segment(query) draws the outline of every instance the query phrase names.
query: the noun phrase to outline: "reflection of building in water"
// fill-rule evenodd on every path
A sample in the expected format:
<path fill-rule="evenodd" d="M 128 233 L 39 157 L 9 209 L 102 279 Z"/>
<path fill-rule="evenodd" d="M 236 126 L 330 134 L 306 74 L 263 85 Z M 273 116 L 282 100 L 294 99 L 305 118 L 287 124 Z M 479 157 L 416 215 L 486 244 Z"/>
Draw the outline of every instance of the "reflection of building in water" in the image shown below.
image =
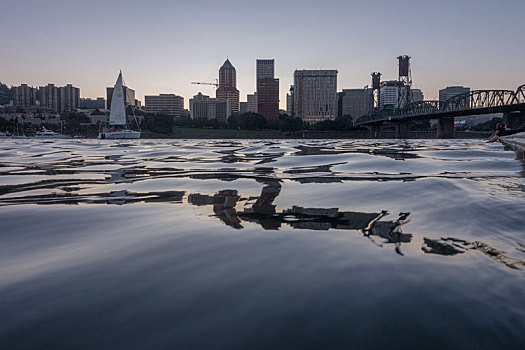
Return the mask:
<path fill-rule="evenodd" d="M 237 215 L 235 207 L 240 197 L 238 195 L 236 190 L 222 190 L 213 196 L 198 194 L 190 194 L 188 197 L 188 202 L 198 206 L 213 205 L 213 210 L 216 216 L 227 225 L 237 229 L 241 229 L 243 228 Z"/>
<path fill-rule="evenodd" d="M 290 209 L 283 210 L 283 219 L 286 220 L 289 225 L 295 228 L 321 230 L 327 230 L 331 228 L 335 229 L 350 230 L 362 230 L 368 227 L 371 221 L 377 218 L 381 214 L 377 213 L 343 212 L 340 212 L 338 208 L 331 208 L 327 209 L 321 208 L 306 208 L 294 206 Z"/>
<path fill-rule="evenodd" d="M 277 180 L 258 180 L 258 182 L 262 182 L 266 184 L 263 188 L 260 195 L 256 200 L 252 207 L 244 210 L 240 215 L 243 215 L 243 219 L 257 223 L 267 230 L 275 230 L 279 229 L 281 225 L 281 221 L 274 218 L 275 210 L 276 206 L 272 203 L 280 193 L 282 186 Z"/>
<path fill-rule="evenodd" d="M 240 212 L 236 212 L 236 205 L 240 198 L 236 190 L 223 190 L 214 195 L 191 194 L 187 197 L 189 203 L 200 206 L 213 205 L 213 210 L 216 216 L 227 225 L 239 229 L 243 228 L 240 220 L 257 223 L 266 230 L 278 230 L 283 223 L 298 229 L 323 230 L 335 229 L 360 231 L 372 240 L 371 236 L 377 236 L 383 238 L 385 243 L 392 243 L 396 245 L 396 251 L 401 255 L 400 247 L 401 243 L 407 243 L 411 242 L 412 234 L 402 234 L 400 228 L 410 213 L 401 213 L 396 221 L 378 221 L 389 213 L 385 211 L 374 213 L 368 213 L 345 211 L 341 211 L 337 208 L 307 208 L 295 206 L 289 209 L 285 209 L 280 212 L 276 211 L 276 207 L 273 203 L 280 193 L 282 187 L 279 181 L 274 179 L 258 179 L 257 181 L 265 184 L 259 197 L 250 197 L 246 202 L 247 208 Z"/>
<path fill-rule="evenodd" d="M 519 259 L 507 256 L 506 256 L 504 252 L 496 249 L 482 242 L 477 241 L 473 242 L 469 242 L 461 239 L 452 238 L 448 238 L 434 239 L 424 238 L 424 243 L 422 249 L 425 253 L 442 255 L 447 256 L 452 256 L 464 253 L 470 250 L 478 251 L 492 259 L 507 266 L 508 267 L 514 269 L 520 269 L 520 266 L 525 266 L 525 262 Z"/>

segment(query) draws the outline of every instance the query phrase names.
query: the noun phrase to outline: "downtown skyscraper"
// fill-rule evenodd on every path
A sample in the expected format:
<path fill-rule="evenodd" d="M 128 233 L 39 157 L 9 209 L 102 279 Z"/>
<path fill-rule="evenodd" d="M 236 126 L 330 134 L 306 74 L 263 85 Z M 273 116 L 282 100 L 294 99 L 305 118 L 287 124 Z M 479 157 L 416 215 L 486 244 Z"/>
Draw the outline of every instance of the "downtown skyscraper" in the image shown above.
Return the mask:
<path fill-rule="evenodd" d="M 293 100 L 294 98 L 293 109 L 296 117 L 301 118 L 304 122 L 311 123 L 316 123 L 325 120 L 335 120 L 337 113 L 337 70 L 296 70 L 294 74 Z"/>
<path fill-rule="evenodd" d="M 236 87 L 236 70 L 229 60 L 228 58 L 222 66 L 219 71 L 219 83 L 218 87 L 216 91 L 216 97 L 220 99 L 229 99 L 231 102 L 231 115 L 238 115 L 240 110 L 239 97 L 239 91 Z"/>
<path fill-rule="evenodd" d="M 279 120 L 279 79 L 274 78 L 274 59 L 256 59 L 257 98 L 258 113 L 264 116 L 268 120 Z"/>

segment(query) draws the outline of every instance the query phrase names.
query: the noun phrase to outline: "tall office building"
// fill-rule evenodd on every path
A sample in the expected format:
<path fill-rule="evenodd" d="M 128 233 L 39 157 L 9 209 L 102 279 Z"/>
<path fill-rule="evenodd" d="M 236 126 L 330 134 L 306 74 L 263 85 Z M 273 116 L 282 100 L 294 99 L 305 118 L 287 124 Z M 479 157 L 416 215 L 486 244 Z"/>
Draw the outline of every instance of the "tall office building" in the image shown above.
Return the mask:
<path fill-rule="evenodd" d="M 30 87 L 26 84 L 22 84 L 17 87 L 13 87 L 13 105 L 16 107 L 35 107 L 37 103 L 37 88 Z"/>
<path fill-rule="evenodd" d="M 296 70 L 294 74 L 294 106 L 295 116 L 301 118 L 304 122 L 313 123 L 319 122 L 325 120 L 335 120 L 337 112 L 337 70 Z"/>
<path fill-rule="evenodd" d="M 409 100 L 413 103 L 414 102 L 419 102 L 424 101 L 424 95 L 421 89 L 412 89 L 410 90 L 411 96 L 411 100 Z"/>
<path fill-rule="evenodd" d="M 159 95 L 149 96 L 145 96 L 145 108 L 146 112 L 153 113 L 159 113 L 163 112 L 167 113 L 170 117 L 182 117 L 184 101 L 183 97 L 172 94 L 161 94 Z"/>
<path fill-rule="evenodd" d="M 274 59 L 257 59 L 256 62 L 257 97 L 257 112 L 262 115 L 268 120 L 278 120 L 279 116 L 279 79 L 274 78 Z"/>
<path fill-rule="evenodd" d="M 249 112 L 257 113 L 258 111 L 257 92 L 253 93 L 255 94 L 248 94 L 247 97 L 247 106 L 246 111 Z"/>
<path fill-rule="evenodd" d="M 58 112 L 58 88 L 53 84 L 49 84 L 46 86 L 39 87 L 39 94 L 40 108 L 54 112 Z"/>
<path fill-rule="evenodd" d="M 366 89 L 343 89 L 342 92 L 338 93 L 338 117 L 347 116 L 351 116 L 353 121 L 364 115 L 368 114 L 372 106 L 373 96 L 372 89 L 364 88 Z"/>
<path fill-rule="evenodd" d="M 240 102 L 240 113 L 241 115 L 247 112 L 247 102 Z"/>
<path fill-rule="evenodd" d="M 198 119 L 203 118 L 211 120 L 212 119 L 216 119 L 221 122 L 227 123 L 227 118 L 232 114 L 231 109 L 231 100 L 227 99 L 210 98 L 209 96 L 204 95 L 199 92 L 199 93 L 189 100 L 190 112 L 190 117 L 193 119 Z"/>
<path fill-rule="evenodd" d="M 58 104 L 58 111 L 67 111 L 74 110 L 80 107 L 80 89 L 72 86 L 71 84 L 68 84 L 64 87 L 59 87 L 58 90 L 57 100 Z"/>
<path fill-rule="evenodd" d="M 123 91 L 125 98 L 125 102 L 126 106 L 133 106 L 138 107 L 138 105 L 139 101 L 135 99 L 135 91 L 127 86 L 123 86 Z M 107 87 L 107 100 L 106 98 L 107 104 L 107 109 L 111 109 L 111 104 L 113 92 L 114 87 Z"/>
<path fill-rule="evenodd" d="M 256 78 L 257 80 L 269 78 L 274 78 L 274 59 L 257 59 L 256 62 Z"/>
<path fill-rule="evenodd" d="M 443 89 L 439 90 L 439 100 L 440 102 L 444 102 L 454 96 L 464 93 L 468 93 L 470 92 L 470 88 L 461 86 L 451 86 Z"/>
<path fill-rule="evenodd" d="M 294 106 L 294 85 L 290 86 L 289 92 L 287 94 L 287 108 L 286 110 L 288 115 L 293 117 L 295 115 Z"/>
<path fill-rule="evenodd" d="M 229 60 L 228 58 L 222 66 L 219 71 L 219 85 L 216 91 L 216 97 L 219 99 L 229 99 L 231 102 L 231 114 L 238 115 L 240 110 L 239 101 L 239 92 L 236 87 L 236 70 Z"/>

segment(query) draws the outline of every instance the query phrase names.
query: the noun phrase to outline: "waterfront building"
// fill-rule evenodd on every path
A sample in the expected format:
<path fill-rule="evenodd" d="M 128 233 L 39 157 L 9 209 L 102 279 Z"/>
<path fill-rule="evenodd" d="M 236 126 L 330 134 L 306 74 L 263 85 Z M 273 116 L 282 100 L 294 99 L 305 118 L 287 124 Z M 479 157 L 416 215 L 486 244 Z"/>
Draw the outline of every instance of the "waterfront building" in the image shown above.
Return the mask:
<path fill-rule="evenodd" d="M 59 111 L 69 111 L 74 110 L 80 107 L 80 89 L 75 87 L 68 83 L 66 86 L 58 88 L 57 101 Z"/>
<path fill-rule="evenodd" d="M 181 117 L 183 112 L 184 101 L 183 97 L 172 94 L 162 94 L 156 95 L 145 96 L 145 111 L 149 113 L 159 113 L 163 112 L 167 113 L 170 117 Z"/>
<path fill-rule="evenodd" d="M 13 87 L 13 105 L 16 107 L 35 107 L 37 104 L 37 89 L 29 86 L 26 84 L 22 84 L 17 87 Z"/>
<path fill-rule="evenodd" d="M 419 102 L 424 101 L 424 95 L 421 89 L 412 89 L 410 90 L 411 94 L 411 102 Z"/>
<path fill-rule="evenodd" d="M 457 95 L 459 94 L 466 93 L 470 92 L 470 88 L 461 86 L 450 86 L 443 89 L 439 90 L 439 100 L 440 102 L 444 102 L 452 97 Z"/>
<path fill-rule="evenodd" d="M 123 86 L 123 92 L 125 97 L 124 101 L 126 106 L 136 106 L 137 101 L 135 98 L 135 90 L 132 89 L 126 86 Z M 108 87 L 106 88 L 107 94 L 106 98 L 107 104 L 107 109 L 110 110 L 111 108 L 111 103 L 113 92 L 113 87 Z"/>
<path fill-rule="evenodd" d="M 278 120 L 279 116 L 279 79 L 274 78 L 274 59 L 257 59 L 256 62 L 257 107 L 257 113 L 261 114 L 268 120 Z"/>
<path fill-rule="evenodd" d="M 221 67 L 219 71 L 219 85 L 216 91 L 216 98 L 221 99 L 229 99 L 231 104 L 231 114 L 238 115 L 240 110 L 239 103 L 239 92 L 236 87 L 236 70 L 229 60 L 228 58 Z"/>
<path fill-rule="evenodd" d="M 231 100 L 225 99 L 211 98 L 199 92 L 199 93 L 189 100 L 190 110 L 190 117 L 195 120 L 196 119 L 204 118 L 209 120 L 216 119 L 220 122 L 227 123 L 227 118 L 232 114 L 231 105 Z"/>
<path fill-rule="evenodd" d="M 353 121 L 364 115 L 368 114 L 372 106 L 373 100 L 373 90 L 368 88 L 362 89 L 343 89 L 342 92 L 338 93 L 338 117 L 351 116 Z"/>
<path fill-rule="evenodd" d="M 105 109 L 105 99 L 101 97 L 99 97 L 95 99 L 96 100 L 89 98 L 81 98 L 80 101 L 80 108 L 87 109 L 97 109 L 102 110 L 100 109 Z"/>
<path fill-rule="evenodd" d="M 381 82 L 380 93 L 379 108 L 393 108 L 397 106 L 399 99 L 399 88 L 404 84 L 401 82 L 396 80 L 387 81 Z"/>
<path fill-rule="evenodd" d="M 326 120 L 334 120 L 337 113 L 337 70 L 296 70 L 294 73 L 294 101 L 293 105 L 295 116 L 299 117 L 305 122 L 310 123 L 314 123 Z"/>
<path fill-rule="evenodd" d="M 247 97 L 247 110 L 245 111 L 250 112 L 257 113 L 258 111 L 257 92 L 253 93 L 255 94 L 248 94 Z"/>
<path fill-rule="evenodd" d="M 49 84 L 46 86 L 39 87 L 39 98 L 40 108 L 50 111 L 55 113 L 58 112 L 58 88 L 53 84 Z"/>
<path fill-rule="evenodd" d="M 203 94 L 199 92 L 199 93 L 189 100 L 190 114 L 191 119 L 195 120 L 196 119 L 204 118 L 208 119 L 208 104 L 209 96 Z"/>

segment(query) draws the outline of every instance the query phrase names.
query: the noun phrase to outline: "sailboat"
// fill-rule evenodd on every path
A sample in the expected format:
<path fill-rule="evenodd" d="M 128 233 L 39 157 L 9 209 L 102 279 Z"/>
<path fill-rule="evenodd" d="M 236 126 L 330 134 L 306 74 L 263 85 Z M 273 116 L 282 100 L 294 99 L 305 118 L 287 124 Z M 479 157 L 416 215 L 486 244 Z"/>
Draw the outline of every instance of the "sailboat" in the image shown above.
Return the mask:
<path fill-rule="evenodd" d="M 132 130 L 128 128 L 127 123 L 125 100 L 123 85 L 122 71 L 121 70 L 113 89 L 109 120 L 110 130 L 105 129 L 98 135 L 97 139 L 139 139 L 141 134 L 140 130 L 138 131 Z"/>

